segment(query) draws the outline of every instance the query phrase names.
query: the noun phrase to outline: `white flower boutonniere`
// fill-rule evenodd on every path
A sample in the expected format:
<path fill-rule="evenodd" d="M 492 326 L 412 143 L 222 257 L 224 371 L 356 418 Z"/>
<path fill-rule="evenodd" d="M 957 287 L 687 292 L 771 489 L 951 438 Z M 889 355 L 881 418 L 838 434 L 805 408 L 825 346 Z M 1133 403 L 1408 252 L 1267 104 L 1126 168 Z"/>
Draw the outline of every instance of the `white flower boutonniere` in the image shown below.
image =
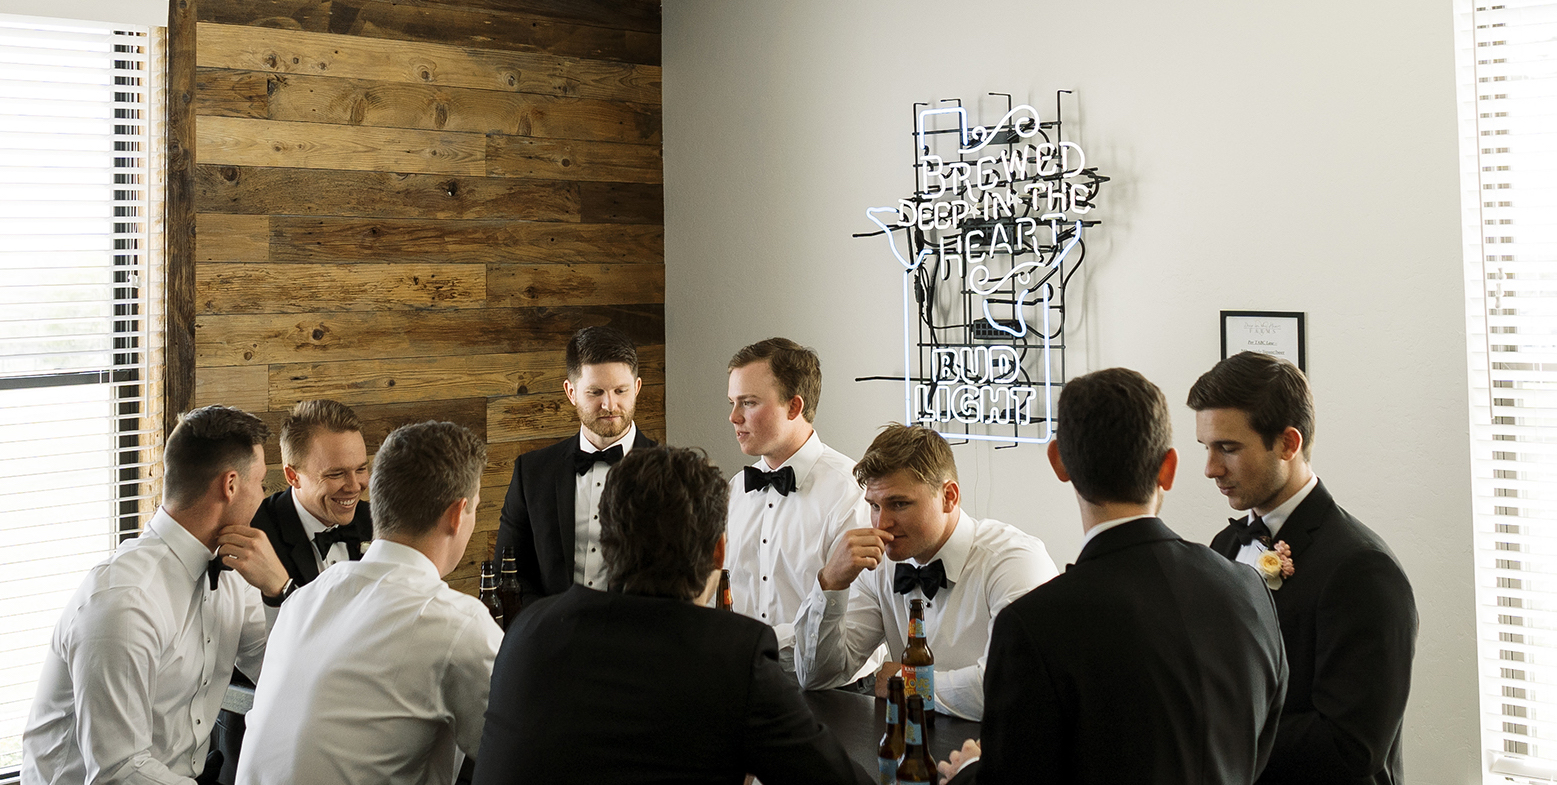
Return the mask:
<path fill-rule="evenodd" d="M 1284 541 L 1277 541 L 1272 550 L 1266 551 L 1259 556 L 1256 567 L 1271 590 L 1279 590 L 1285 579 L 1291 577 L 1295 571 L 1290 548 Z"/>

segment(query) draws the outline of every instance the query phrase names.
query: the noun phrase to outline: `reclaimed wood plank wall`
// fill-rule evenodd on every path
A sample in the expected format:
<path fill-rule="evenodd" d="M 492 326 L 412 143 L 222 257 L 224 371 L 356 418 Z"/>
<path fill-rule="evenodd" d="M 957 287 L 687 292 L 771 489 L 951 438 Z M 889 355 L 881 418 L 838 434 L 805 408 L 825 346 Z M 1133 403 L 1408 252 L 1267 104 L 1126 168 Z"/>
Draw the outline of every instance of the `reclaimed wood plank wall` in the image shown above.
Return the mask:
<path fill-rule="evenodd" d="M 610 323 L 626 331 L 640 345 L 645 386 L 637 408 L 640 427 L 664 439 L 664 294 L 659 7 L 655 0 L 174 0 L 174 51 L 193 52 L 194 68 L 183 96 L 192 106 L 194 160 L 171 192 L 193 216 L 195 242 L 180 260 L 192 301 L 169 305 L 191 320 L 192 404 L 226 403 L 260 413 L 275 427 L 296 400 L 329 397 L 354 406 L 365 421 L 369 453 L 397 425 L 434 418 L 458 422 L 485 436 L 490 446 L 476 536 L 450 584 L 473 593 L 478 562 L 490 552 L 514 458 L 577 430 L 577 421 L 561 390 L 564 342 L 582 326 Z M 275 439 L 266 450 L 270 489 L 283 488 Z"/>

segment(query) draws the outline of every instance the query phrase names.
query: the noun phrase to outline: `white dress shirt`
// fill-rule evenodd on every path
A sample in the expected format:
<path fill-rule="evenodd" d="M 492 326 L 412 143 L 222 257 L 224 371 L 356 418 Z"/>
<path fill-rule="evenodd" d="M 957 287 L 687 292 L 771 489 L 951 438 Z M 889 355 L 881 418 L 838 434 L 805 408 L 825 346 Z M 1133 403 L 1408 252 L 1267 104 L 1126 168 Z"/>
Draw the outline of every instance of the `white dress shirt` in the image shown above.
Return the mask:
<path fill-rule="evenodd" d="M 295 488 L 291 495 L 301 523 L 311 544 L 315 536 L 329 528 L 305 508 Z M 346 542 L 335 542 L 324 556 L 320 555 L 315 545 L 310 548 L 315 558 L 317 572 L 322 572 L 328 567 L 337 563 L 350 560 Z"/>
<path fill-rule="evenodd" d="M 925 599 L 925 631 L 936 661 L 934 681 L 936 710 L 972 720 L 981 720 L 984 700 L 983 682 L 989 637 L 995 616 L 1010 603 L 1058 573 L 1041 540 L 998 521 L 976 519 L 959 509 L 959 519 L 949 539 L 929 561 L 942 560 L 949 586 L 939 589 L 931 601 L 918 586 L 905 595 L 894 593 L 895 561 L 861 573 L 848 590 L 824 591 L 813 573 L 810 592 L 796 622 L 796 675 L 806 689 L 824 689 L 844 683 L 879 644 L 887 643 L 895 662 L 907 646 L 910 599 Z"/>
<path fill-rule="evenodd" d="M 796 489 L 785 497 L 772 487 L 747 493 L 742 471 L 731 477 L 725 567 L 730 570 L 733 610 L 774 626 L 781 650 L 794 646 L 794 618 L 817 579 L 816 575 L 846 531 L 870 526 L 869 512 L 863 500 L 864 492 L 851 473 L 856 462 L 821 443 L 814 431 L 804 445 L 780 467 L 768 467 L 763 458 L 753 465 L 766 472 L 789 466 L 795 471 Z"/>
<path fill-rule="evenodd" d="M 257 679 L 266 646 L 267 613 L 259 592 L 231 570 L 221 573 L 216 591 L 209 588 L 207 569 L 213 553 L 160 507 L 139 537 L 121 543 L 114 554 L 89 572 L 56 624 L 24 734 L 22 782 L 31 785 L 62 783 L 190 783 L 204 768 L 210 734 L 235 665 Z"/>
<path fill-rule="evenodd" d="M 606 588 L 606 569 L 599 549 L 600 529 L 598 510 L 604 482 L 612 466 L 596 461 L 588 471 L 576 477 L 574 513 L 575 535 L 574 583 L 601 590 Z M 624 458 L 631 449 L 637 434 L 636 422 L 619 439 L 605 448 L 621 445 Z M 579 436 L 580 450 L 586 454 L 598 451 L 584 434 L 581 427 Z"/>
<path fill-rule="evenodd" d="M 431 560 L 415 549 L 385 540 L 375 540 L 359 561 L 337 564 L 288 598 L 272 633 L 265 677 L 258 682 L 239 761 L 238 784 L 452 783 L 459 764 L 457 749 L 474 756 L 482 734 L 492 665 L 503 634 L 479 600 L 447 587 Z"/>
<path fill-rule="evenodd" d="M 1270 532 L 1272 546 L 1279 540 L 1278 534 L 1285 522 L 1296 508 L 1309 494 L 1318 483 L 1318 475 L 1313 475 L 1310 479 L 1298 492 L 1261 519 Z M 1240 548 L 1236 560 L 1257 568 L 1259 555 L 1270 549 L 1256 539 Z M 1256 513 L 1251 508 L 1248 512 L 1246 523 L 1252 523 Z"/>

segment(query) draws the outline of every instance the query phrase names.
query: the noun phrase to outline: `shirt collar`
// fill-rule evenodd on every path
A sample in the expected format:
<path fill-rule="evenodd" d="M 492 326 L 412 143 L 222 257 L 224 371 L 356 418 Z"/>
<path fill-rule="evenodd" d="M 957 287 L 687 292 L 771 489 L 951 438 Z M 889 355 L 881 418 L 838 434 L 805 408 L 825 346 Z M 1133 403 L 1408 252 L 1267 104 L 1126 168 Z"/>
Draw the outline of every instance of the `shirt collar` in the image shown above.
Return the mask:
<path fill-rule="evenodd" d="M 791 457 L 778 467 L 771 469 L 775 471 L 786 466 L 792 467 L 795 474 L 795 486 L 798 490 L 803 486 L 807 477 L 822 455 L 825 446 L 820 442 L 818 434 L 814 431 L 799 449 Z M 760 470 L 769 471 L 765 458 L 759 457 L 753 465 Z"/>
<path fill-rule="evenodd" d="M 306 509 L 294 487 L 290 494 L 301 523 L 310 540 L 315 535 L 324 531 L 329 527 L 319 520 Z"/>
<path fill-rule="evenodd" d="M 1295 509 L 1309 494 L 1316 486 L 1318 482 L 1318 475 L 1312 475 L 1309 481 L 1294 495 L 1262 518 L 1262 520 L 1269 531 L 1273 541 L 1284 523 Z M 1249 512 L 1249 519 L 1251 522 L 1255 514 L 1252 508 Z"/>
<path fill-rule="evenodd" d="M 1145 518 L 1156 517 L 1152 515 L 1144 514 L 1114 519 L 1097 524 L 1087 531 L 1081 543 L 1081 548 L 1084 549 L 1088 543 L 1098 535 L 1105 531 L 1126 523 Z"/>
<path fill-rule="evenodd" d="M 159 507 L 148 525 L 149 529 L 164 541 L 186 569 L 192 581 L 203 577 L 213 556 L 212 552 L 163 508 Z"/>
<path fill-rule="evenodd" d="M 375 539 L 364 553 L 360 563 L 379 562 L 408 567 L 414 571 L 425 575 L 435 580 L 441 580 L 441 576 L 436 566 L 427 556 L 415 548 L 399 543 L 382 539 Z"/>
<path fill-rule="evenodd" d="M 622 445 L 624 457 L 631 450 L 637 435 L 636 422 L 632 422 L 625 433 L 615 441 L 607 445 L 605 449 L 609 449 L 613 446 Z M 579 436 L 580 450 L 585 453 L 591 453 L 601 451 L 592 444 L 584 433 L 584 428 L 581 426 Z"/>
<path fill-rule="evenodd" d="M 950 537 L 930 559 L 931 562 L 938 560 L 942 562 L 947 580 L 954 584 L 958 581 L 968 559 L 976 535 L 975 528 L 979 522 L 959 507 L 957 522 Z M 922 567 L 915 558 L 908 561 Z"/>

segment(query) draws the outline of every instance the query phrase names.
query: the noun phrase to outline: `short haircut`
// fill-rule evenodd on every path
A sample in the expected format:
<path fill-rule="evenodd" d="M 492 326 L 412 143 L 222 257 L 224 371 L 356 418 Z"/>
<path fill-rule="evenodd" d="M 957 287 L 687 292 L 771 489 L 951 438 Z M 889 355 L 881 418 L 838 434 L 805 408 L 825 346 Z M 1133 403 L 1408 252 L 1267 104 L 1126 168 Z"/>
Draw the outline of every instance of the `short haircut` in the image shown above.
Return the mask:
<path fill-rule="evenodd" d="M 376 453 L 370 487 L 374 533 L 379 538 L 395 536 L 417 537 L 431 530 L 438 519 L 452 503 L 475 496 L 486 460 L 486 446 L 481 438 L 462 426 L 448 422 L 428 421 L 399 427 L 389 435 Z"/>
<path fill-rule="evenodd" d="M 722 474 L 700 450 L 662 447 L 632 449 L 607 475 L 599 506 L 601 548 L 610 588 L 628 593 L 682 599 L 698 596 L 704 589 L 711 570 L 718 567 L 713 558 L 720 536 L 725 532 L 729 487 Z"/>
<path fill-rule="evenodd" d="M 807 422 L 814 422 L 821 392 L 822 380 L 820 359 L 815 351 L 786 338 L 774 337 L 744 347 L 731 358 L 727 369 L 732 371 L 759 361 L 767 361 L 786 403 L 798 395 L 803 403 L 802 413 Z"/>
<path fill-rule="evenodd" d="M 249 470 L 255 460 L 253 449 L 255 445 L 262 445 L 270 434 L 268 426 L 253 414 L 228 406 L 212 405 L 184 413 L 166 441 L 163 457 L 164 466 L 163 501 L 181 505 L 191 504 L 203 497 L 216 479 L 229 471 Z"/>
<path fill-rule="evenodd" d="M 575 333 L 566 346 L 566 369 L 569 380 L 579 379 L 583 366 L 611 363 L 622 363 L 627 365 L 634 377 L 638 377 L 638 357 L 632 341 L 620 330 L 607 325 L 584 328 Z"/>
<path fill-rule="evenodd" d="M 1139 373 L 1125 368 L 1110 368 L 1078 377 L 1065 383 L 1058 406 L 1057 443 L 1060 457 L 1078 495 L 1092 504 L 1115 503 L 1145 504 L 1153 498 L 1163 460 L 1172 448 L 1171 420 L 1166 400 L 1159 388 Z"/>
<path fill-rule="evenodd" d="M 291 410 L 281 426 L 280 443 L 283 463 L 297 468 L 307 458 L 313 437 L 321 432 L 337 433 L 361 432 L 362 428 L 359 418 L 352 409 L 338 402 L 325 399 L 298 402 Z"/>
<path fill-rule="evenodd" d="M 1189 392 L 1187 405 L 1196 412 L 1211 409 L 1236 409 L 1245 412 L 1253 430 L 1261 436 L 1267 449 L 1273 449 L 1277 440 L 1288 426 L 1294 428 L 1302 436 L 1302 453 L 1305 460 L 1310 459 L 1315 423 L 1315 412 L 1312 391 L 1304 373 L 1289 361 L 1261 353 L 1245 351 L 1223 360 L 1197 379 Z"/>
<path fill-rule="evenodd" d="M 890 423 L 876 437 L 854 468 L 852 473 L 860 486 L 905 470 L 917 481 L 938 490 L 947 480 L 956 481 L 958 477 L 955 459 L 948 443 L 940 434 L 924 426 Z"/>

